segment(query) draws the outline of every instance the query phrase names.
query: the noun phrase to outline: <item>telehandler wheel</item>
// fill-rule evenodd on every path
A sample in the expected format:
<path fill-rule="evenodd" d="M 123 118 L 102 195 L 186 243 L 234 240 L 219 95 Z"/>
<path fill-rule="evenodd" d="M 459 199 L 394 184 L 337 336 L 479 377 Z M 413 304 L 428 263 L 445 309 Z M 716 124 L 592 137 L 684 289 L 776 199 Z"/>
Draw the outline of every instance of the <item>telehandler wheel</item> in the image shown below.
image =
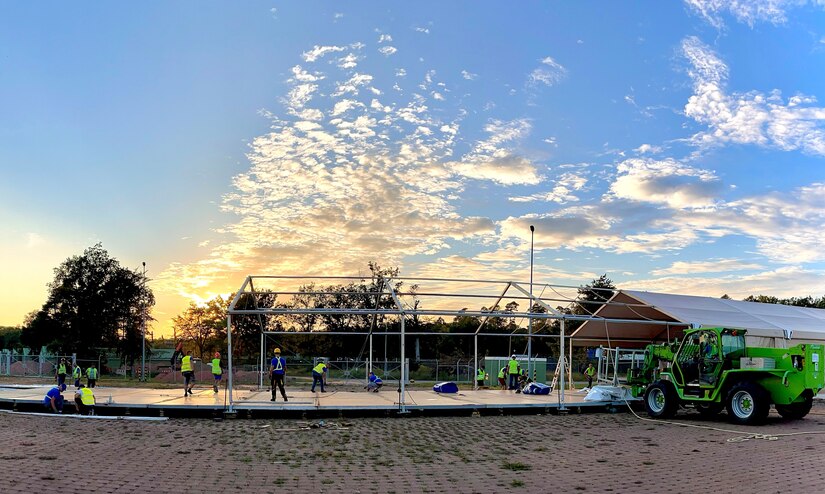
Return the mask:
<path fill-rule="evenodd" d="M 720 413 L 724 408 L 724 404 L 718 403 L 708 402 L 710 403 L 696 403 L 695 408 L 702 417 L 709 418 L 714 417 Z"/>
<path fill-rule="evenodd" d="M 660 381 L 656 381 L 649 386 L 645 392 L 644 399 L 646 410 L 650 417 L 659 418 L 671 418 L 676 414 L 679 404 L 677 395 L 671 384 Z"/>
<path fill-rule="evenodd" d="M 733 386 L 728 393 L 726 401 L 727 412 L 730 420 L 736 424 L 745 425 L 749 425 L 761 423 L 767 418 L 770 408 L 770 398 L 768 393 L 759 385 L 748 381 L 743 381 Z"/>
<path fill-rule="evenodd" d="M 795 403 L 784 405 L 776 404 L 775 407 L 778 413 L 784 418 L 792 420 L 802 419 L 804 417 L 809 413 L 812 407 L 812 395 L 807 395 L 804 402 Z"/>

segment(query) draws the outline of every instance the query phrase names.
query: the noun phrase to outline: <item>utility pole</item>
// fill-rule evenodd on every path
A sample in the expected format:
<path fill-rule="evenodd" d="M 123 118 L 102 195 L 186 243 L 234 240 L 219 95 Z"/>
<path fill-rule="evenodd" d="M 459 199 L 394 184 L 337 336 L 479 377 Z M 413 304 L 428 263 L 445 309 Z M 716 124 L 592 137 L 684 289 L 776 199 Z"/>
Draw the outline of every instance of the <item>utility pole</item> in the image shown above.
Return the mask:
<path fill-rule="evenodd" d="M 141 297 L 141 314 L 142 336 L 142 349 L 141 372 L 141 381 L 146 382 L 145 350 L 146 336 L 146 303 L 145 298 L 146 276 L 146 263 L 142 261 L 143 271 Z"/>

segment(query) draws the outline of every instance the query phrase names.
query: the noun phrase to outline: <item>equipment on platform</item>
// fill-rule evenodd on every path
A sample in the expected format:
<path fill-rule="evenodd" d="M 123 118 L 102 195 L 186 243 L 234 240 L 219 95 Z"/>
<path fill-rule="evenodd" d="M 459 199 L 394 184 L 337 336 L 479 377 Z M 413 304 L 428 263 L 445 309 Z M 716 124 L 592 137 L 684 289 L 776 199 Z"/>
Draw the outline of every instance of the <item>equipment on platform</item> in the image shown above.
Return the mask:
<path fill-rule="evenodd" d="M 458 393 L 458 385 L 454 382 L 442 382 L 440 383 L 436 383 L 433 387 L 433 391 L 440 393 Z"/>
<path fill-rule="evenodd" d="M 631 368 L 628 374 L 628 382 L 635 397 L 643 396 L 647 412 L 651 417 L 670 418 L 682 407 L 693 407 L 704 415 L 714 415 L 726 408 L 730 421 L 740 424 L 754 424 L 762 422 L 767 417 L 772 403 L 781 416 L 791 419 L 801 419 L 811 410 L 813 397 L 825 386 L 825 375 L 822 368 L 825 357 L 823 344 L 802 344 L 789 348 L 747 348 L 745 344 L 745 330 L 722 328 L 700 328 L 685 330 L 684 341 L 647 346 L 642 366 Z"/>

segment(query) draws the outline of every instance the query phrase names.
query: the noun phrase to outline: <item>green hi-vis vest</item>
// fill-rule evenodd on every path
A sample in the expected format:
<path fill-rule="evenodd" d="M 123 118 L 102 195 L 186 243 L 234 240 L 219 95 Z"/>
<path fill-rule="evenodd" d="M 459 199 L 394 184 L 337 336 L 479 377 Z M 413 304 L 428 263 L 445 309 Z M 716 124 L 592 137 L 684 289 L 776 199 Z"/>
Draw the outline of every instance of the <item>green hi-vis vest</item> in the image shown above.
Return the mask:
<path fill-rule="evenodd" d="M 211 363 L 212 367 L 212 374 L 215 375 L 221 375 L 222 371 L 220 365 L 220 359 L 218 358 L 214 358 Z"/>
<path fill-rule="evenodd" d="M 588 367 L 585 371 L 585 375 L 587 375 L 592 377 L 595 373 L 595 368 L 591 367 Z"/>
<path fill-rule="evenodd" d="M 326 364 L 322 362 L 323 363 L 320 363 L 313 368 L 313 371 L 318 373 L 321 374 L 325 372 L 326 370 Z"/>
<path fill-rule="evenodd" d="M 477 380 L 484 380 L 485 376 L 485 371 L 482 369 L 478 369 L 477 374 Z"/>
<path fill-rule="evenodd" d="M 186 355 L 188 356 L 183 357 L 181 367 L 181 371 L 183 372 L 192 371 L 191 358 L 191 356 Z"/>
<path fill-rule="evenodd" d="M 508 363 L 509 368 L 508 369 L 510 374 L 517 374 L 519 365 L 518 361 L 514 359 L 511 359 Z"/>
<path fill-rule="evenodd" d="M 62 374 L 65 375 L 66 373 L 66 368 L 65 364 L 60 364 L 58 367 L 58 374 Z"/>
<path fill-rule="evenodd" d="M 82 372 L 80 367 L 79 366 L 75 366 L 73 372 L 73 377 L 77 379 L 78 379 L 82 376 Z"/>
<path fill-rule="evenodd" d="M 91 406 L 95 406 L 95 401 L 93 393 L 91 389 L 87 388 L 80 388 L 79 392 L 81 396 L 81 401 L 84 405 Z"/>
<path fill-rule="evenodd" d="M 87 369 L 86 374 L 88 378 L 89 379 L 96 380 L 97 378 L 97 369 L 95 368 L 91 368 L 91 367 Z"/>
<path fill-rule="evenodd" d="M 503 367 L 499 370 L 498 374 L 498 378 L 504 378 L 505 376 L 505 368 Z"/>

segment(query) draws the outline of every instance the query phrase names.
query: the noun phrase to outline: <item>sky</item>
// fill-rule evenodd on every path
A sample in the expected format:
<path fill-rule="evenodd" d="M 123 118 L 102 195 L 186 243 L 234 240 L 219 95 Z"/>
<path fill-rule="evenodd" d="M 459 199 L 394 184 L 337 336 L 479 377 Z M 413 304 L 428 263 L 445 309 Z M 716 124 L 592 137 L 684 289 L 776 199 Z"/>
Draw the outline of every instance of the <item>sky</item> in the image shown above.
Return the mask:
<path fill-rule="evenodd" d="M 402 275 L 474 279 L 528 279 L 532 224 L 536 283 L 581 285 L 605 273 L 621 288 L 740 298 L 753 294 L 804 296 L 825 293 L 825 0 L 689 0 L 668 2 L 277 2 L 3 2 L 0 12 L 0 325 L 16 325 L 45 302 L 55 266 L 98 242 L 125 267 L 138 270 L 144 261 L 156 299 L 154 332 L 170 334 L 170 319 L 194 303 L 237 290 L 247 275 L 357 275 L 365 272 L 369 261 L 400 268 Z"/>

